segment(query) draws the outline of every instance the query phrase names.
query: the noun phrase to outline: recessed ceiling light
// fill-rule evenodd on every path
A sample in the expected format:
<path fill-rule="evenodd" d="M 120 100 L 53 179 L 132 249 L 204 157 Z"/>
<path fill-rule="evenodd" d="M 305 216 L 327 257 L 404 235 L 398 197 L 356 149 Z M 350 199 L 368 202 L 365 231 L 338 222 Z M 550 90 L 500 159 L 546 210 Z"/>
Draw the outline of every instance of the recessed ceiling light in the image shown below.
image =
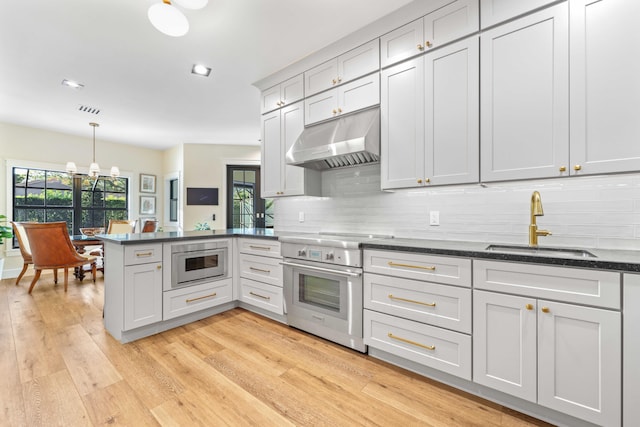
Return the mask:
<path fill-rule="evenodd" d="M 64 79 L 61 84 L 64 86 L 70 87 L 76 89 L 82 89 L 84 86 L 85 85 L 78 82 L 66 79 Z"/>
<path fill-rule="evenodd" d="M 209 76 L 212 69 L 201 64 L 194 64 L 192 68 L 192 74 L 194 74 L 204 76 Z"/>

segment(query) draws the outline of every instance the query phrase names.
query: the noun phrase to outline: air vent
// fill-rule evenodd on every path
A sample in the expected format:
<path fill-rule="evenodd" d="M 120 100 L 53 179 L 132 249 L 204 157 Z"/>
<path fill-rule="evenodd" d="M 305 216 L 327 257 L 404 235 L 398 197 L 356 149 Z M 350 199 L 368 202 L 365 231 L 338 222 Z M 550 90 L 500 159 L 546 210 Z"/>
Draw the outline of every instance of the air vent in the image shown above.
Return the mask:
<path fill-rule="evenodd" d="M 101 110 L 99 108 L 83 105 L 79 105 L 78 110 L 84 112 L 85 112 L 92 114 L 97 115 L 99 114 Z"/>

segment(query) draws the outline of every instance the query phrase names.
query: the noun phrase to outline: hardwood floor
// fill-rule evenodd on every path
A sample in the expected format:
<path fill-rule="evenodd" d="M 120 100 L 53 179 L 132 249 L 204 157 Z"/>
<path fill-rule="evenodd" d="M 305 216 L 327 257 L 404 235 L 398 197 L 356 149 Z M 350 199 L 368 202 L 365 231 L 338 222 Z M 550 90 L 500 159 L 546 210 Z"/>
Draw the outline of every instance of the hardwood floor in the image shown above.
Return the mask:
<path fill-rule="evenodd" d="M 61 284 L 54 286 L 52 275 L 43 275 L 30 297 L 27 292 L 30 277 L 24 278 L 19 288 L 11 278 L 0 281 L 0 378 L 1 426 L 96 426 L 101 425 L 160 426 L 287 426 L 354 426 L 543 426 L 547 424 L 385 363 L 301 332 L 241 309 L 237 309 L 125 345 L 120 344 L 104 330 L 102 322 L 103 280 L 78 282 L 72 280 L 66 295 Z"/>

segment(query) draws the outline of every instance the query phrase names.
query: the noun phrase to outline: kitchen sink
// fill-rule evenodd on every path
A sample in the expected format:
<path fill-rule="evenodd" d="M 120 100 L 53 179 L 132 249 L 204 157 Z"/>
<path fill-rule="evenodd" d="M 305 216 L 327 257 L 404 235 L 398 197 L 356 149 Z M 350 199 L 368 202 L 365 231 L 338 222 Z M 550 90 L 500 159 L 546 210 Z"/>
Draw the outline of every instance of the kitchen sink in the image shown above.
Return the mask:
<path fill-rule="evenodd" d="M 487 251 L 518 254 L 541 255 L 564 257 L 567 256 L 581 258 L 596 258 L 597 256 L 586 250 L 580 249 L 549 247 L 534 247 L 514 245 L 502 245 L 492 244 L 486 247 Z"/>

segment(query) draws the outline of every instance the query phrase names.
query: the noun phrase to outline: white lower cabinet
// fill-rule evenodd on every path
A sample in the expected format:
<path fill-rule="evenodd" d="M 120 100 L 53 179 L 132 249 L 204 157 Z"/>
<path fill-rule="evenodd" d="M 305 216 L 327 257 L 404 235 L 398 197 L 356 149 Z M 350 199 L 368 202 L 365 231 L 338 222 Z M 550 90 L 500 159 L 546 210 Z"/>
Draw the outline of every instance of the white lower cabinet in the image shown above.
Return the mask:
<path fill-rule="evenodd" d="M 473 381 L 506 393 L 599 425 L 621 426 L 621 391 L 622 327 L 619 306 L 613 309 L 598 308 L 537 298 L 533 295 L 541 282 L 553 282 L 561 278 L 565 281 L 565 289 L 587 283 L 585 276 L 589 271 L 577 269 L 486 261 L 479 261 L 474 265 L 473 318 Z M 511 293 L 520 288 L 523 295 L 512 295 L 477 289 L 483 287 L 491 288 L 493 282 L 512 287 Z M 620 292 L 620 277 L 618 273 L 591 272 L 596 276 L 600 273 L 617 276 L 617 281 L 607 284 Z M 516 274 L 520 265 L 524 271 Z M 572 296 L 565 296 L 570 303 Z"/>
<path fill-rule="evenodd" d="M 471 300 L 470 277 L 471 263 L 468 259 L 392 251 L 364 250 L 364 304 L 364 341 L 366 345 L 421 365 L 436 369 L 471 381 Z"/>
<path fill-rule="evenodd" d="M 163 299 L 164 321 L 191 313 L 233 301 L 233 289 L 232 278 L 185 287 L 163 292 Z"/>
<path fill-rule="evenodd" d="M 253 239 L 239 239 L 239 251 L 238 262 L 240 282 L 239 300 L 244 303 L 279 315 L 284 315 L 283 274 L 283 269 L 280 263 L 282 259 L 280 252 L 280 243 L 277 241 Z"/>
<path fill-rule="evenodd" d="M 148 325 L 162 321 L 162 261 L 156 262 L 124 266 L 124 290 L 123 294 L 124 314 L 124 325 L 123 330 L 129 330 Z M 162 249 L 160 245 L 160 254 Z"/>

